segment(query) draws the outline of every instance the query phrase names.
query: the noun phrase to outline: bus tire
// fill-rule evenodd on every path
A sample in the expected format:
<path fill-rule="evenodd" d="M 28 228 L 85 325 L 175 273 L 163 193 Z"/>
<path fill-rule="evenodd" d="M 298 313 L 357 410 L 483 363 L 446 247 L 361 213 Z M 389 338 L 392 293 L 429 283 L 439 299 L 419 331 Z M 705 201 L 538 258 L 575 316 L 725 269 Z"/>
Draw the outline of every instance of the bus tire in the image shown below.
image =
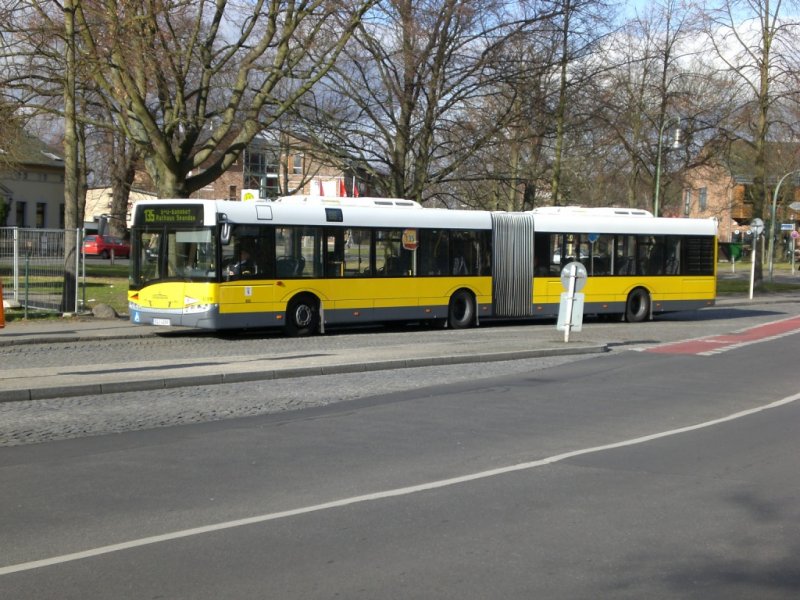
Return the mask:
<path fill-rule="evenodd" d="M 649 293 L 646 289 L 639 287 L 631 291 L 627 299 L 625 313 L 625 320 L 630 323 L 636 323 L 645 321 L 649 317 L 650 313 L 651 301 Z"/>
<path fill-rule="evenodd" d="M 461 329 L 470 327 L 474 324 L 475 316 L 475 299 L 471 292 L 463 289 L 455 292 L 451 298 L 449 303 L 447 324 L 450 329 Z"/>
<path fill-rule="evenodd" d="M 319 307 L 319 301 L 313 296 L 309 294 L 303 294 L 293 298 L 289 303 L 287 308 L 285 326 L 286 333 L 290 336 L 295 337 L 302 337 L 311 335 L 318 329 L 320 316 Z"/>

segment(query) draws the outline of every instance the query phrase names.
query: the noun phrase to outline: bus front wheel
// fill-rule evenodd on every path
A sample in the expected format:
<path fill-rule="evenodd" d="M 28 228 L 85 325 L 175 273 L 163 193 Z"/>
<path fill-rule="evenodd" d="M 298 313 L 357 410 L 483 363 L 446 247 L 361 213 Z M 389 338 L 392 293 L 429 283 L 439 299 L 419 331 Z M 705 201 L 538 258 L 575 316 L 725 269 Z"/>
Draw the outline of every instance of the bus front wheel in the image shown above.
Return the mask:
<path fill-rule="evenodd" d="M 459 290 L 451 297 L 448 309 L 448 326 L 453 329 L 461 329 L 469 327 L 474 324 L 475 316 L 475 302 L 474 298 L 470 292 L 466 290 Z"/>
<path fill-rule="evenodd" d="M 626 304 L 625 317 L 626 322 L 635 323 L 642 322 L 649 318 L 651 301 L 650 296 L 647 290 L 643 288 L 636 288 L 629 293 Z"/>
<path fill-rule="evenodd" d="M 299 337 L 311 335 L 318 328 L 319 320 L 319 303 L 313 296 L 307 295 L 302 295 L 292 299 L 287 308 L 285 329 L 288 335 L 295 337 Z"/>

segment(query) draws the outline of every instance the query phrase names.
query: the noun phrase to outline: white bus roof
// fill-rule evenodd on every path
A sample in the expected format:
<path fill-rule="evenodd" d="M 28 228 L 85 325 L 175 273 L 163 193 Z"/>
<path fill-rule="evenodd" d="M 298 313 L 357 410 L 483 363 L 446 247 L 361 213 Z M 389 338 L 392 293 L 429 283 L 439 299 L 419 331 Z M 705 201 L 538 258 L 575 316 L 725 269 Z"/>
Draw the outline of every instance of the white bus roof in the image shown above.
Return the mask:
<path fill-rule="evenodd" d="M 216 224 L 218 212 L 225 214 L 229 222 L 236 224 L 257 224 L 366 227 L 413 228 L 492 229 L 491 211 L 455 210 L 436 208 L 425 208 L 413 201 L 387 198 L 331 198 L 308 196 L 282 197 L 276 201 L 243 201 L 174 199 L 170 200 L 142 200 L 136 205 L 171 204 L 204 205 L 204 221 L 207 225 Z M 559 207 L 545 207 L 516 215 L 533 215 L 535 230 L 543 232 L 601 234 L 620 233 L 662 235 L 716 235 L 717 223 L 715 219 L 657 218 L 648 212 L 628 209 Z M 331 221 L 326 210 L 340 209 L 341 221 Z"/>
<path fill-rule="evenodd" d="M 592 207 L 570 206 L 548 206 L 533 209 L 531 212 L 535 214 L 555 214 L 569 216 L 583 215 L 592 216 L 627 216 L 654 217 L 651 212 L 641 209 L 609 207 Z"/>
<path fill-rule="evenodd" d="M 286 196 L 277 198 L 274 203 L 297 205 L 319 206 L 377 208 L 390 208 L 394 207 L 423 209 L 423 207 L 417 202 L 412 200 L 392 198 L 354 197 L 332 197 L 310 196 Z"/>
<path fill-rule="evenodd" d="M 663 218 L 636 216 L 618 216 L 604 215 L 592 216 L 581 214 L 552 214 L 543 213 L 534 215 L 535 231 L 598 234 L 622 233 L 635 234 L 666 235 L 702 235 L 711 236 L 717 234 L 717 223 L 714 219 Z"/>

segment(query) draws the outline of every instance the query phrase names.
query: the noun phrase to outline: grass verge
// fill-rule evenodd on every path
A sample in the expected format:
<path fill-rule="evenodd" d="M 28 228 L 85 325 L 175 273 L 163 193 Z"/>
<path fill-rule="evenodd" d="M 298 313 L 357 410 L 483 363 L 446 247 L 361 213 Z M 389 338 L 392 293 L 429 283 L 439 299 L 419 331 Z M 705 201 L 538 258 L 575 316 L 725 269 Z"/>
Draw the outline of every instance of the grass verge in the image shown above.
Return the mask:
<path fill-rule="evenodd" d="M 745 294 L 749 293 L 749 279 L 737 279 L 733 280 L 729 279 L 718 280 L 717 285 L 717 294 Z M 800 290 L 800 282 L 796 283 L 774 282 L 763 281 L 755 287 L 755 291 L 762 293 L 773 293 L 792 292 Z"/>
<path fill-rule="evenodd" d="M 105 261 L 101 263 L 89 259 L 86 264 L 86 276 L 84 289 L 80 293 L 79 300 L 85 301 L 84 305 L 89 312 L 97 304 L 106 304 L 114 308 L 118 314 L 127 314 L 128 308 L 127 296 L 128 278 L 128 264 L 111 264 Z M 48 278 L 36 277 L 29 282 L 32 287 L 60 290 L 62 285 L 62 280 L 56 281 Z M 57 318 L 61 317 L 60 313 L 53 311 L 31 309 L 27 311 L 27 319 Z M 3 313 L 7 321 L 22 320 L 26 317 L 24 309 L 6 308 Z"/>

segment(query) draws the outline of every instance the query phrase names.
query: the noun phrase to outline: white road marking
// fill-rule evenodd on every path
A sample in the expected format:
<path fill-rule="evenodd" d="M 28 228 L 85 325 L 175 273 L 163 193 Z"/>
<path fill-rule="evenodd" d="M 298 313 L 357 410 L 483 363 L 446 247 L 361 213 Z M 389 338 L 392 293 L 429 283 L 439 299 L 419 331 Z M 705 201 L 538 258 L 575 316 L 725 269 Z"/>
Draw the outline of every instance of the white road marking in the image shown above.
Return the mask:
<path fill-rule="evenodd" d="M 720 418 L 688 426 L 608 444 L 568 452 L 537 460 L 426 483 L 346 498 L 320 504 L 229 521 L 137 539 L 44 559 L 0 567 L 0 576 L 51 566 L 140 547 L 229 529 L 362 503 L 418 493 L 525 470 L 546 466 L 580 456 L 645 443 L 659 439 L 714 426 L 792 403 L 800 399 L 800 393 L 761 406 L 745 410 Z"/>

